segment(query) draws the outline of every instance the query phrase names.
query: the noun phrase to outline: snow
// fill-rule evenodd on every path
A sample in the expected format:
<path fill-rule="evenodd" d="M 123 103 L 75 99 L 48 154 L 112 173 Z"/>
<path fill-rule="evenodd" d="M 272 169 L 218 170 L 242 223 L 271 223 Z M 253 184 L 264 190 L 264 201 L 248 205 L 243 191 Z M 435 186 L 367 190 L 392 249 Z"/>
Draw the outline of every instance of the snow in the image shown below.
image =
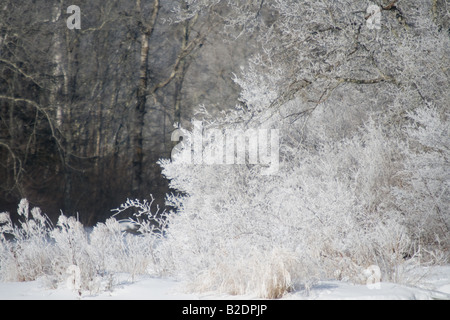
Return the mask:
<path fill-rule="evenodd" d="M 360 285 L 353 285 L 351 284 L 331 281 L 329 282 L 323 282 L 311 290 L 308 298 L 316 300 L 420 300 L 443 299 L 450 299 L 450 292 L 447 293 L 424 289 L 416 287 L 412 287 L 390 283 L 381 283 L 379 288 L 369 288 L 368 286 Z M 302 298 L 296 293 L 286 298 Z"/>
<path fill-rule="evenodd" d="M 194 295 L 184 294 L 179 289 L 179 283 L 173 280 L 147 277 L 141 277 L 133 282 L 126 280 L 121 284 L 116 285 L 112 291 L 108 291 L 95 295 L 89 295 L 89 293 L 83 293 L 81 297 L 75 292 L 65 285 L 62 285 L 56 289 L 49 289 L 44 286 L 45 280 L 41 279 L 30 282 L 22 282 L 0 283 L 0 300 L 75 300 L 79 299 L 88 300 L 166 300 L 195 299 Z"/>
<path fill-rule="evenodd" d="M 185 293 L 183 283 L 171 279 L 155 278 L 144 276 L 131 280 L 130 276 L 126 274 L 118 275 L 113 290 L 94 295 L 83 293 L 81 297 L 65 284 L 61 284 L 57 289 L 47 289 L 45 279 L 29 282 L 20 282 L 0 283 L 0 300 L 125 300 L 234 300 L 241 299 L 245 300 L 256 299 L 255 295 L 235 296 L 219 294 L 212 292 L 199 294 L 191 293 Z M 450 300 L 450 266 L 423 268 L 417 275 L 418 279 L 416 285 L 406 285 L 382 282 L 374 286 L 356 285 L 339 281 L 322 281 L 313 286 L 308 293 L 301 291 L 289 293 L 282 299 L 295 300 L 407 300 Z"/>

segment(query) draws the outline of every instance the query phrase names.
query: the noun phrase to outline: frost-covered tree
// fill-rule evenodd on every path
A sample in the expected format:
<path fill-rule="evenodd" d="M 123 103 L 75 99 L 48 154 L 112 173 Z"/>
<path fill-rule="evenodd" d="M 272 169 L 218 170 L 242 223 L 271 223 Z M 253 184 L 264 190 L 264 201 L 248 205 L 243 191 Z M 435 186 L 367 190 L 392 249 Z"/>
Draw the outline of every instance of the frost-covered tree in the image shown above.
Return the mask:
<path fill-rule="evenodd" d="M 170 218 L 165 244 L 167 254 L 172 256 L 174 272 L 190 280 L 195 290 L 218 290 L 233 293 L 254 293 L 266 297 L 278 297 L 297 285 L 310 286 L 317 278 L 332 277 L 364 282 L 364 270 L 371 265 L 379 265 L 383 280 L 399 281 L 400 267 L 429 256 L 423 250 L 434 250 L 435 261 L 445 259 L 445 237 L 448 233 L 448 177 L 442 173 L 448 172 L 448 119 L 444 112 L 417 109 L 433 103 L 435 110 L 447 110 L 450 99 L 448 90 L 450 46 L 449 35 L 446 29 L 448 14 L 447 4 L 434 1 L 421 1 L 373 3 L 369 1 L 235 1 L 188 1 L 192 14 L 209 10 L 223 13 L 227 34 L 238 38 L 242 32 L 255 32 L 259 37 L 260 53 L 254 56 L 249 67 L 236 76 L 235 80 L 241 87 L 240 103 L 236 110 L 218 119 L 203 116 L 204 129 L 226 130 L 233 129 L 280 129 L 280 171 L 268 177 L 260 174 L 261 164 L 213 165 L 186 163 L 181 157 L 160 161 L 165 174 L 182 194 L 167 199 L 178 210 Z M 373 27 L 369 6 L 377 5 L 382 19 Z M 204 151 L 221 147 L 220 139 L 210 139 Z M 402 129 L 411 117 L 423 128 Z M 423 146 L 414 150 L 411 139 Z M 188 140 L 183 146 L 189 150 Z M 191 16 L 184 13 L 180 19 Z"/>
<path fill-rule="evenodd" d="M 431 254 L 435 254 L 432 249 L 442 248 L 448 251 L 450 246 L 450 150 L 449 113 L 448 109 L 441 112 L 431 106 L 416 109 L 414 113 L 409 111 L 408 116 L 413 122 L 407 125 L 405 130 L 409 140 L 409 147 L 404 150 L 405 158 L 403 170 L 399 174 L 402 178 L 402 185 L 394 188 L 392 192 L 396 198 L 397 204 L 402 211 L 408 214 L 407 225 L 420 247 L 416 250 L 425 257 Z"/>

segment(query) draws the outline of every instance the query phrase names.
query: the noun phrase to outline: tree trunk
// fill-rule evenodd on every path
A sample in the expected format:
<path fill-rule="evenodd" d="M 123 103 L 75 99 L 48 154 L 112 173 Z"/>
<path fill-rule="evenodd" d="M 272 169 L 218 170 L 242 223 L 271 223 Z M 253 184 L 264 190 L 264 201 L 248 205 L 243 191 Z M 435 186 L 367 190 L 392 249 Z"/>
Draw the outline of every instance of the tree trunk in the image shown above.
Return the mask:
<path fill-rule="evenodd" d="M 141 35 L 140 73 L 139 82 L 137 93 L 137 103 L 135 108 L 133 125 L 132 129 L 133 142 L 132 140 L 133 148 L 133 181 L 132 190 L 134 193 L 139 191 L 142 184 L 143 156 L 143 131 L 145 123 L 145 119 L 147 98 L 146 91 L 148 83 L 148 57 L 149 47 L 148 34 L 144 31 Z"/>
<path fill-rule="evenodd" d="M 145 122 L 146 107 L 147 99 L 147 93 L 149 74 L 149 41 L 154 28 L 159 10 L 159 0 L 155 0 L 152 13 L 152 17 L 148 25 L 145 23 L 142 15 L 141 0 L 136 0 L 136 7 L 139 20 L 138 22 L 141 28 L 140 40 L 141 42 L 140 63 L 139 72 L 139 80 L 137 94 L 137 103 L 134 112 L 132 126 L 132 138 L 133 158 L 132 163 L 133 169 L 132 194 L 139 194 L 142 186 L 143 178 L 143 157 L 144 139 L 143 134 Z"/>
<path fill-rule="evenodd" d="M 51 106 L 54 108 L 57 127 L 60 129 L 62 125 L 63 119 L 63 107 L 62 107 L 59 95 L 60 95 L 63 89 L 63 84 L 62 79 L 64 76 L 62 60 L 62 37 L 60 29 L 58 23 L 61 17 L 61 7 L 59 4 L 55 4 L 53 8 L 52 21 L 55 26 L 54 31 L 52 43 L 52 57 L 54 66 L 53 67 L 53 74 L 54 82 L 51 87 L 50 93 L 50 97 L 49 101 Z"/>
<path fill-rule="evenodd" d="M 70 128 L 71 112 L 68 106 L 69 84 L 69 73 L 64 64 L 63 54 L 67 52 L 67 47 L 65 46 L 64 37 L 68 37 L 67 29 L 61 27 L 62 11 L 62 6 L 59 2 L 53 6 L 52 22 L 55 25 L 52 43 L 53 75 L 53 83 L 50 90 L 49 104 L 55 113 L 55 117 L 56 127 L 64 137 L 63 150 L 61 150 L 61 158 L 64 181 L 63 204 L 64 211 L 68 212 L 72 206 L 72 175 L 70 167 L 70 158 L 73 151 L 73 141 Z"/>
<path fill-rule="evenodd" d="M 182 92 L 183 84 L 188 65 L 187 66 L 186 59 L 181 59 L 179 67 L 179 71 L 175 79 L 175 89 L 174 98 L 175 102 L 174 115 L 174 121 L 178 123 L 179 126 L 181 126 L 181 110 Z M 189 43 L 190 25 L 190 21 L 186 21 L 184 26 L 183 33 L 183 37 L 182 41 L 181 50 L 186 51 Z"/>

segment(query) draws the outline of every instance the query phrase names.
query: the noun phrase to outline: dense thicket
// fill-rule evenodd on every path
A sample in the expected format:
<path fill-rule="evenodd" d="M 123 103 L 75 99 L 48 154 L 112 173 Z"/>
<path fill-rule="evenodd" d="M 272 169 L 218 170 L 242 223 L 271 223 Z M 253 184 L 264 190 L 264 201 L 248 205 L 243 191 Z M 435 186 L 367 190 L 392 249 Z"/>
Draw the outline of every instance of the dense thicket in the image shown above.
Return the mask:
<path fill-rule="evenodd" d="M 202 114 L 204 130 L 217 132 L 279 129 L 280 169 L 269 176 L 262 174 L 267 163 L 249 161 L 240 165 L 199 165 L 185 160 L 190 153 L 189 140 L 184 145 L 184 150 L 170 161 L 162 161 L 163 173 L 171 179 L 171 185 L 185 194 L 168 198 L 179 211 L 171 217 L 166 244 L 172 254 L 176 274 L 182 274 L 198 290 L 216 290 L 232 293 L 256 292 L 263 297 L 279 297 L 293 288 L 308 287 L 317 279 L 336 278 L 365 282 L 364 271 L 376 265 L 384 281 L 401 281 L 403 271 L 418 263 L 447 262 L 450 245 L 449 107 L 450 45 L 447 3 L 438 1 L 382 1 L 376 4 L 365 0 L 311 1 L 273 1 L 227 2 L 232 13 L 226 21 L 229 35 L 255 32 L 263 49 L 251 59 L 250 66 L 234 79 L 240 86 L 242 107 L 220 118 Z M 191 13 L 179 16 L 188 18 L 196 12 L 215 9 L 219 2 L 199 1 L 191 1 Z M 223 148 L 222 139 L 208 139 L 204 147 L 207 155 Z M 378 12 L 380 20 L 374 24 L 371 15 Z M 278 17 L 271 20 L 264 16 Z"/>

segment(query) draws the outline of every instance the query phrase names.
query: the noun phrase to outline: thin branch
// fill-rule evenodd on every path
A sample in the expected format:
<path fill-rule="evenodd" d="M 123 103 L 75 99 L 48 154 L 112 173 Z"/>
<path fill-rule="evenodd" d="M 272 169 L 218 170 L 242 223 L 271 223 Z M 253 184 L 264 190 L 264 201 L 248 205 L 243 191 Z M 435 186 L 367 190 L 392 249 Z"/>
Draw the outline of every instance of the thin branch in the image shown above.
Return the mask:
<path fill-rule="evenodd" d="M 195 39 L 188 43 L 188 44 L 179 54 L 176 59 L 171 68 L 172 72 L 166 79 L 158 83 L 151 88 L 147 91 L 147 95 L 153 95 L 156 91 L 165 87 L 179 74 L 180 70 L 180 66 L 181 62 L 185 59 L 197 48 L 204 43 L 206 39 L 213 27 L 212 25 L 203 35 L 199 33 Z"/>
<path fill-rule="evenodd" d="M 26 78 L 31 80 L 32 82 L 38 86 L 38 87 L 43 88 L 43 86 L 32 76 L 28 74 L 15 64 L 7 60 L 0 58 L 0 62 L 1 62 L 7 65 L 17 72 L 21 74 Z"/>
<path fill-rule="evenodd" d="M 61 143 L 56 134 L 56 130 L 52 120 L 47 111 L 34 101 L 24 98 L 20 98 L 2 95 L 0 95 L 0 99 L 11 100 L 9 101 L 19 102 L 23 102 L 31 105 L 44 115 L 47 120 L 51 130 L 52 136 L 56 142 L 60 150 L 64 150 L 64 148 Z"/>
<path fill-rule="evenodd" d="M 352 78 L 336 77 L 335 79 L 339 81 L 341 83 L 348 82 L 346 83 L 365 84 L 375 84 L 385 82 L 389 82 L 393 83 L 398 84 L 397 80 L 391 77 L 384 77 L 383 75 L 383 77 L 372 79 L 356 79 Z"/>
<path fill-rule="evenodd" d="M 382 9 L 385 10 L 389 10 L 393 9 L 396 5 L 396 3 L 399 1 L 397 0 L 393 0 L 392 2 L 385 6 L 382 6 Z"/>

